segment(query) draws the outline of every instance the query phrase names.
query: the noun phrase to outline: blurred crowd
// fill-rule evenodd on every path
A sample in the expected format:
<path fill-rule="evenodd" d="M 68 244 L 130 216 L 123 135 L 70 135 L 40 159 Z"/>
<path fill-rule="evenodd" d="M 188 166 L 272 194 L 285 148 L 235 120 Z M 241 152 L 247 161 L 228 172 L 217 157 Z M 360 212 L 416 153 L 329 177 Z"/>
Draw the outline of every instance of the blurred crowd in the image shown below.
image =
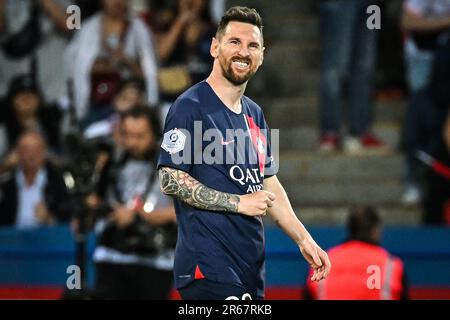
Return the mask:
<path fill-rule="evenodd" d="M 97 296 L 106 298 L 137 297 L 155 298 L 166 297 L 170 289 L 175 217 L 171 203 L 154 188 L 154 163 L 161 133 L 161 126 L 169 107 L 178 95 L 193 84 L 206 78 L 211 68 L 210 43 L 226 4 L 226 0 L 20 0 L 0 0 L 0 225 L 26 228 L 70 222 L 76 233 L 93 227 L 101 236 L 93 257 L 101 276 L 96 280 Z M 421 203 L 424 209 L 423 222 L 429 224 L 450 224 L 450 82 L 450 0 L 404 0 L 398 18 L 403 40 L 408 100 L 403 133 L 403 148 L 405 156 L 405 192 L 401 200 L 406 204 Z M 325 152 L 344 150 L 355 154 L 367 150 L 385 150 L 387 145 L 372 132 L 374 79 L 379 31 L 366 28 L 366 8 L 375 1 L 361 0 L 322 0 L 320 4 L 321 51 L 320 132 L 319 149 Z M 81 28 L 72 30 L 67 27 L 66 7 L 74 3 L 81 8 Z M 156 281 L 161 283 L 161 291 L 148 290 Z M 341 110 L 345 100 L 349 105 L 347 118 Z M 141 243 L 129 235 L 144 235 Z M 147 230 L 145 224 L 162 227 Z M 150 219 L 146 212 L 154 212 Z"/>
<path fill-rule="evenodd" d="M 170 105 L 185 89 L 207 77 L 212 66 L 212 59 L 209 53 L 210 43 L 224 9 L 224 0 L 112 0 L 90 1 L 47 0 L 0 0 L 0 226 L 13 226 L 21 230 L 69 222 L 77 240 L 77 266 L 86 266 L 86 244 L 83 239 L 87 231 L 95 231 L 97 239 L 93 260 L 96 265 L 95 289 L 88 295 L 100 299 L 167 299 L 172 288 L 172 271 L 176 233 L 175 214 L 172 201 L 161 193 L 156 167 L 163 121 Z M 81 28 L 71 30 L 66 23 L 69 16 L 65 11 L 73 3 L 81 8 Z"/>
<path fill-rule="evenodd" d="M 402 150 L 405 156 L 404 192 L 399 202 L 408 205 L 420 204 L 423 209 L 423 224 L 450 224 L 449 162 L 448 121 L 448 111 L 450 104 L 450 0 L 413 0 L 391 1 L 341 0 L 322 0 L 320 4 L 320 20 L 321 36 L 320 137 L 319 146 L 320 150 L 326 152 L 342 150 L 349 154 L 359 154 L 367 152 L 386 152 L 391 148 L 373 133 L 373 127 L 375 96 L 375 71 L 380 33 L 401 33 L 403 59 L 405 70 L 404 78 L 406 83 L 407 103 L 402 131 Z M 381 15 L 395 12 L 387 19 L 381 19 L 385 23 L 380 30 L 367 28 L 368 7 L 374 4 L 381 6 Z M 385 44 L 384 49 L 392 53 L 387 46 L 395 46 L 395 44 Z M 388 19 L 399 22 L 396 24 L 389 23 Z M 390 26 L 389 30 L 383 29 L 385 25 Z M 395 59 L 394 54 L 388 59 Z M 344 102 L 349 108 L 344 108 Z M 398 69 L 402 67 L 392 65 Z"/>
<path fill-rule="evenodd" d="M 84 185 L 82 159 L 96 156 L 105 148 L 119 159 L 124 142 L 121 115 L 137 106 L 144 106 L 155 111 L 162 122 L 170 105 L 182 91 L 209 75 L 212 60 L 209 51 L 210 40 L 214 35 L 216 25 L 226 6 L 225 0 L 114 0 L 85 1 L 53 0 L 26 1 L 0 0 L 0 163 L 1 207 L 9 209 L 0 218 L 1 224 L 15 224 L 19 227 L 67 221 L 71 214 L 57 203 L 64 199 L 64 187 L 51 187 L 55 185 L 65 186 L 67 196 Z M 403 0 L 397 19 L 403 38 L 403 54 L 408 97 L 402 143 L 405 156 L 405 191 L 401 200 L 405 204 L 422 204 L 424 209 L 424 223 L 443 224 L 450 221 L 450 186 L 447 169 L 450 173 L 449 138 L 447 112 L 449 106 L 450 0 Z M 354 0 L 322 0 L 319 5 L 321 39 L 320 136 L 319 149 L 325 152 L 343 150 L 351 154 L 372 150 L 387 150 L 387 145 L 373 133 L 374 82 L 380 30 L 367 29 L 367 8 L 373 2 Z M 72 3 L 81 8 L 81 29 L 68 29 L 66 9 Z M 30 199 L 24 192 L 31 188 L 39 189 L 25 206 L 20 199 Z M 64 169 L 74 176 L 75 186 L 69 184 Z M 10 196 L 12 185 L 16 186 L 16 202 Z M 377 1 L 385 11 L 387 1 Z M 90 171 L 94 169 L 96 160 L 92 158 Z"/>
<path fill-rule="evenodd" d="M 0 128 L 1 224 L 26 227 L 68 220 L 71 214 L 60 208 L 60 202 L 65 203 L 64 190 L 67 196 L 86 185 L 82 170 L 93 172 L 98 155 L 106 146 L 114 151 L 117 158 L 125 148 L 121 115 L 133 108 L 143 106 L 152 110 L 163 120 L 169 106 L 180 93 L 209 74 L 212 62 L 209 52 L 210 39 L 214 36 L 216 23 L 224 11 L 224 1 L 220 0 L 129 0 L 74 1 L 64 0 L 16 1 L 1 0 L 0 5 Z M 78 5 L 81 13 L 81 29 L 68 29 L 66 9 L 73 4 Z M 68 183 L 66 170 L 72 175 L 75 184 Z M 87 168 L 80 168 L 83 162 Z"/>

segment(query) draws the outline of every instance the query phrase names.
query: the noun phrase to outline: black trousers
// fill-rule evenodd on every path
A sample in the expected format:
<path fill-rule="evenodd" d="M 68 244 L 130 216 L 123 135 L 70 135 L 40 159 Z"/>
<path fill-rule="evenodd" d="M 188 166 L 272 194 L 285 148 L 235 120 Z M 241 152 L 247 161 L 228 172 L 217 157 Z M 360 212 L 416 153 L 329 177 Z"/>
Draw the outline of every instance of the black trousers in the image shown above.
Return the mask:
<path fill-rule="evenodd" d="M 94 299 L 123 300 L 133 299 L 152 300 L 168 300 L 173 282 L 173 272 L 156 269 L 147 266 L 115 264 L 107 263 L 96 263 L 96 277 L 94 295 Z"/>

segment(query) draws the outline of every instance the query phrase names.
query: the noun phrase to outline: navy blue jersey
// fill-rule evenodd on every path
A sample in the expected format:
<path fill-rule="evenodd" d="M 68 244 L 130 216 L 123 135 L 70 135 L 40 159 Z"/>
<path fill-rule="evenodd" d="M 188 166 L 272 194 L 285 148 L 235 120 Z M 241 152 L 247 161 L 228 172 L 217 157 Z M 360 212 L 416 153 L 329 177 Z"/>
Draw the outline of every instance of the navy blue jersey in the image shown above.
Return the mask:
<path fill-rule="evenodd" d="M 166 119 L 158 167 L 167 166 L 184 171 L 206 186 L 219 191 L 242 195 L 263 189 L 263 179 L 276 174 L 276 168 L 270 149 L 270 135 L 261 109 L 256 103 L 244 96 L 241 101 L 243 111 L 238 114 L 226 107 L 207 82 L 203 81 L 195 85 L 181 95 L 171 107 Z M 245 287 L 250 294 L 260 297 L 264 296 L 264 254 L 265 248 L 263 223 L 261 217 L 250 217 L 235 213 L 217 212 L 198 209 L 174 199 L 178 225 L 178 238 L 175 256 L 174 275 L 176 288 L 182 288 L 200 276 L 214 281 L 237 284 Z M 246 139 L 241 140 L 243 133 Z"/>

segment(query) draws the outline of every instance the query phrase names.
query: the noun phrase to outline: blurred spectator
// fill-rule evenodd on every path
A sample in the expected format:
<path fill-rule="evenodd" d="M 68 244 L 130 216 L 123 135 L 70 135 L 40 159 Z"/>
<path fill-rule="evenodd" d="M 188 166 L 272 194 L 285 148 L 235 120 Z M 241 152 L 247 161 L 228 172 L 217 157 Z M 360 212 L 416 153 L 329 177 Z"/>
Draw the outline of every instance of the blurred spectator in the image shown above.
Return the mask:
<path fill-rule="evenodd" d="M 156 167 L 157 153 L 161 131 L 157 112 L 147 107 L 138 107 L 125 112 L 121 118 L 125 151 L 120 160 L 107 163 L 102 177 L 99 200 L 105 201 L 111 208 L 106 218 L 100 220 L 95 227 L 98 234 L 98 245 L 94 253 L 97 273 L 95 297 L 103 299 L 168 299 L 172 286 L 172 276 L 174 249 L 176 237 L 175 212 L 171 200 L 160 192 Z M 89 201 L 92 206 L 98 205 L 99 201 L 92 198 Z"/>
<path fill-rule="evenodd" d="M 15 226 L 19 228 L 31 228 L 43 225 L 52 225 L 58 222 L 66 221 L 69 213 L 67 208 L 68 198 L 68 194 L 62 176 L 51 162 L 48 161 L 46 145 L 43 137 L 40 133 L 31 131 L 23 134 L 19 137 L 17 148 L 17 164 L 13 170 L 1 176 L 0 193 L 0 225 L 6 225 Z"/>
<path fill-rule="evenodd" d="M 70 67 L 69 76 L 72 80 L 74 92 L 74 102 L 77 119 L 84 121 L 85 127 L 93 121 L 99 120 L 106 109 L 111 109 L 111 100 L 123 79 L 134 77 L 141 77 L 145 79 L 147 99 L 151 106 L 155 106 L 158 102 L 157 64 L 152 36 L 145 24 L 139 18 L 129 17 L 128 0 L 102 0 L 102 10 L 83 23 L 83 27 L 77 32 L 67 51 L 66 60 Z"/>
<path fill-rule="evenodd" d="M 66 90 L 64 78 L 64 74 L 61 69 L 54 67 L 63 65 L 63 55 L 70 32 L 66 25 L 66 8 L 74 2 L 67 0 L 1 0 L 0 5 L 0 97 L 5 94 L 10 81 L 15 75 L 23 73 L 30 73 L 34 74 L 40 87 L 45 88 L 42 98 L 48 102 L 55 102 Z"/>
<path fill-rule="evenodd" d="M 165 2 L 167 5 L 170 1 L 173 4 L 179 0 L 131 0 L 135 9 L 140 15 L 141 13 L 146 20 L 151 20 L 152 12 L 152 8 L 160 8 L 162 3 Z M 209 9 L 209 13 L 213 22 L 216 24 L 218 24 L 225 10 L 226 0 L 206 0 L 207 5 Z"/>
<path fill-rule="evenodd" d="M 432 139 L 433 136 L 420 135 L 419 129 L 427 122 L 431 125 L 440 121 L 432 119 L 442 115 L 436 115 L 432 107 L 425 109 L 424 105 L 430 105 L 430 92 L 439 82 L 430 83 L 433 69 L 439 72 L 439 68 L 433 67 L 436 54 L 444 45 L 450 34 L 450 0 L 442 0 L 427 1 L 422 0 L 407 0 L 404 6 L 402 21 L 402 27 L 406 31 L 405 52 L 407 67 L 407 79 L 411 94 L 405 119 L 404 129 L 406 156 L 405 192 L 402 196 L 401 201 L 406 204 L 414 204 L 420 201 L 422 194 L 420 186 L 420 169 L 414 155 L 417 149 L 423 148 L 423 139 Z"/>
<path fill-rule="evenodd" d="M 76 0 L 75 3 L 79 6 L 82 13 L 82 18 L 85 20 L 95 14 L 101 10 L 101 1 L 103 0 Z"/>
<path fill-rule="evenodd" d="M 406 93 L 405 68 L 403 46 L 404 34 L 400 27 L 404 0 L 391 0 L 389 1 L 381 1 L 380 5 L 381 15 L 381 28 L 379 32 L 377 55 L 375 83 L 376 83 L 376 98 L 377 102 L 384 100 L 389 101 L 403 99 Z"/>
<path fill-rule="evenodd" d="M 320 149 L 324 151 L 335 151 L 341 143 L 340 134 L 342 119 L 341 113 L 344 95 L 344 88 L 348 87 L 349 121 L 349 136 L 343 143 L 344 150 L 354 154 L 366 148 L 379 148 L 385 145 L 371 133 L 372 111 L 373 105 L 371 100 L 378 30 L 369 30 L 366 23 L 368 17 L 366 10 L 368 6 L 374 4 L 374 1 L 364 0 L 322 0 L 320 10 L 320 22 L 322 39 L 320 108 L 321 116 L 321 128 Z M 343 85 L 348 78 L 348 86 Z"/>
<path fill-rule="evenodd" d="M 427 104 L 427 92 L 425 92 L 430 80 L 435 52 L 439 44 L 440 38 L 445 37 L 446 31 L 450 30 L 450 0 L 406 0 L 404 4 L 402 19 L 402 28 L 405 32 L 405 58 L 407 70 L 407 81 L 411 94 L 404 125 L 405 144 L 407 156 L 406 161 L 406 182 L 405 191 L 402 196 L 401 201 L 406 204 L 413 204 L 419 202 L 421 197 L 420 179 L 418 173 L 418 165 L 414 157 L 415 151 L 421 147 L 419 139 L 417 137 L 417 129 L 424 120 L 423 118 L 416 116 L 420 113 L 419 108 L 423 108 L 423 104 Z M 427 118 L 433 117 L 433 114 L 422 114 Z"/>
<path fill-rule="evenodd" d="M 103 137 L 107 138 L 117 134 L 119 118 L 121 114 L 129 110 L 134 106 L 143 104 L 144 100 L 145 90 L 144 83 L 138 79 L 123 80 L 120 86 L 112 101 L 112 107 L 110 113 L 106 119 L 100 120 L 93 123 L 90 126 L 86 128 L 83 135 L 87 139 Z"/>
<path fill-rule="evenodd" d="M 210 0 L 209 3 L 211 16 L 214 23 L 218 24 L 225 11 L 225 0 Z"/>
<path fill-rule="evenodd" d="M 433 165 L 435 161 L 439 161 L 450 173 L 450 117 L 447 117 L 446 125 L 444 127 L 443 136 L 433 153 L 433 160 L 430 164 L 431 166 L 426 175 L 426 180 L 423 204 L 424 212 L 423 219 L 423 223 L 427 225 L 445 225 L 450 226 L 450 176 L 443 174 L 440 170 L 435 171 Z"/>
<path fill-rule="evenodd" d="M 318 283 L 310 280 L 312 272 L 308 275 L 305 292 L 305 299 L 328 300 L 396 300 L 408 298 L 408 290 L 403 263 L 399 258 L 393 256 L 379 244 L 381 237 L 381 220 L 375 209 L 371 207 L 353 207 L 350 212 L 347 222 L 347 228 L 349 235 L 349 240 L 327 251 L 333 267 L 328 278 Z M 369 289 L 369 284 L 376 286 Z"/>
<path fill-rule="evenodd" d="M 417 117 L 421 122 L 430 117 L 430 113 L 435 115 L 432 119 L 431 128 L 425 134 L 427 143 L 421 150 L 430 153 L 435 160 L 431 162 L 425 162 L 432 167 L 426 172 L 426 179 L 423 206 L 424 204 L 424 213 L 423 222 L 426 224 L 443 224 L 450 225 L 450 119 L 449 115 L 450 105 L 450 35 L 443 44 L 439 46 L 435 53 L 433 68 L 428 88 L 425 92 L 426 99 L 429 108 L 425 109 L 427 105 L 421 104 L 417 109 L 422 111 Z M 419 137 L 424 134 L 419 131 Z M 440 164 L 436 165 L 437 160 Z"/>
<path fill-rule="evenodd" d="M 155 33 L 158 45 L 158 53 L 161 63 L 159 79 L 161 98 L 166 104 L 166 109 L 183 92 L 194 83 L 204 80 L 212 69 L 212 58 L 209 51 L 211 40 L 215 35 L 216 28 L 211 16 L 207 0 L 183 0 L 169 1 L 154 1 L 152 16 L 150 23 Z"/>
<path fill-rule="evenodd" d="M 405 49 L 405 53 L 407 65 L 407 78 L 410 89 L 413 93 L 425 87 L 428 83 L 432 68 L 433 53 L 436 47 L 439 36 L 442 32 L 450 28 L 450 0 L 405 0 L 402 18 L 402 29 L 406 32 Z"/>
<path fill-rule="evenodd" d="M 4 128 L 3 131 L 5 144 L 3 152 L 11 151 L 10 148 L 15 145 L 19 136 L 25 131 L 34 130 L 41 132 L 42 134 L 49 143 L 50 148 L 54 151 L 58 151 L 60 144 L 59 137 L 61 114 L 59 109 L 54 106 L 45 106 L 40 89 L 32 76 L 28 74 L 19 75 L 12 79 L 0 121 L 0 126 Z"/>

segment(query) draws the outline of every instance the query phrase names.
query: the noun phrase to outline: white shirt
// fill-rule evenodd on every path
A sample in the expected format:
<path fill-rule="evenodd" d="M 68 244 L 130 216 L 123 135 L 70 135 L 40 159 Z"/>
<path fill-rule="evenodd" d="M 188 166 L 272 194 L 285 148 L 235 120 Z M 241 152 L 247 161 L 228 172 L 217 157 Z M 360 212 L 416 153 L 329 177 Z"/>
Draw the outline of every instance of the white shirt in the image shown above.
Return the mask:
<path fill-rule="evenodd" d="M 44 99 L 49 102 L 55 101 L 65 94 L 66 90 L 66 86 L 65 75 L 62 71 L 60 66 L 64 66 L 64 53 L 67 46 L 67 38 L 60 32 L 47 13 L 42 8 L 40 18 L 42 37 L 39 47 L 35 50 L 35 55 L 37 59 L 38 67 L 37 79 L 40 86 L 43 90 Z M 31 0 L 7 0 L 5 8 L 5 32 L 0 34 L 0 41 L 4 40 L 11 35 L 16 33 L 22 29 L 30 17 L 30 12 Z M 5 95 L 9 87 L 9 83 L 13 77 L 19 74 L 31 72 L 31 60 L 34 55 L 30 54 L 20 59 L 9 58 L 0 48 L 0 95 Z M 75 1 L 69 0 L 55 0 L 65 13 L 67 7 Z"/>
<path fill-rule="evenodd" d="M 90 106 L 89 101 L 91 93 L 91 79 L 90 81 L 92 67 L 101 50 L 102 42 L 102 21 L 103 13 L 100 12 L 83 21 L 81 29 L 76 32 L 69 45 L 66 50 L 64 67 L 66 75 L 73 81 L 74 97 L 74 102 L 77 118 L 82 119 L 88 114 Z M 138 60 L 143 72 L 146 84 L 147 101 L 151 105 L 156 105 L 159 100 L 158 75 L 157 60 L 154 47 L 154 40 L 151 32 L 145 23 L 139 17 L 130 17 L 130 24 L 124 39 L 123 48 L 123 52 L 127 57 Z"/>
<path fill-rule="evenodd" d="M 18 190 L 18 203 L 16 223 L 16 227 L 22 229 L 38 227 L 40 224 L 36 217 L 36 207 L 40 202 L 44 201 L 44 191 L 47 181 L 46 169 L 40 169 L 38 172 L 32 185 L 27 186 L 25 182 L 25 178 L 22 170 L 18 170 L 16 174 L 16 179 Z"/>

